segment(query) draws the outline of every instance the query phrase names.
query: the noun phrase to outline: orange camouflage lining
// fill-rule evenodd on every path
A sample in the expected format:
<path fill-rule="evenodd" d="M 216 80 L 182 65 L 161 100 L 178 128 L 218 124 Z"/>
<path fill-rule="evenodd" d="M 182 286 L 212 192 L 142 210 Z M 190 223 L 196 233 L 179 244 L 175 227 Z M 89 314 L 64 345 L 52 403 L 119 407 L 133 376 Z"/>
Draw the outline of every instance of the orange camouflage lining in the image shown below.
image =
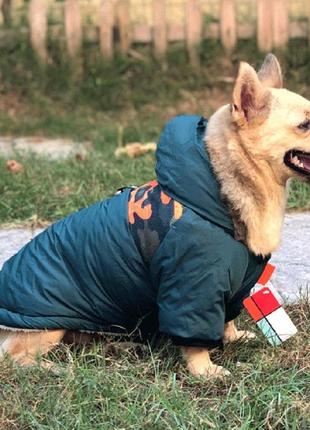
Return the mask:
<path fill-rule="evenodd" d="M 180 203 L 173 199 L 162 191 L 157 181 L 154 180 L 131 191 L 128 203 L 128 221 L 136 244 L 146 262 L 150 262 L 151 258 L 173 223 L 181 218 L 185 209 Z"/>

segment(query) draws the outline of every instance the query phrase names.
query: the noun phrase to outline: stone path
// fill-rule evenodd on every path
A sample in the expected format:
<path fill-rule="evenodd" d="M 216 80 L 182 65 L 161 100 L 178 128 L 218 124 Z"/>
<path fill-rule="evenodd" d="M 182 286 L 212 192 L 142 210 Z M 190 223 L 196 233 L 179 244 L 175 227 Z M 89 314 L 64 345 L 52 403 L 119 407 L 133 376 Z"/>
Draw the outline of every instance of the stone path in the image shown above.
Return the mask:
<path fill-rule="evenodd" d="M 38 156 L 43 156 L 49 159 L 64 159 L 78 156 L 85 157 L 87 153 L 92 147 L 91 142 L 75 142 L 70 139 L 57 138 L 55 139 L 43 137 L 33 136 L 16 138 L 12 137 L 6 137 L 0 136 L 0 155 L 6 158 L 11 158 L 17 153 L 21 154 L 30 153 L 34 154 Z"/>
<path fill-rule="evenodd" d="M 303 212 L 305 213 L 291 214 L 286 215 L 285 219 L 281 245 L 278 251 L 273 254 L 271 261 L 276 267 L 272 280 L 273 285 L 277 288 L 285 299 L 291 302 L 296 301 L 299 296 L 306 297 L 310 300 L 310 212 Z"/>
<path fill-rule="evenodd" d="M 308 300 L 310 296 L 310 212 L 305 213 L 291 214 L 286 215 L 281 247 L 273 256 L 271 262 L 276 266 L 276 270 L 272 278 L 273 285 L 278 289 L 285 300 L 291 302 L 297 301 L 301 293 L 304 298 L 309 290 Z M 32 231 L 27 229 L 16 228 L 14 229 L 0 229 L 0 269 L 5 260 L 15 253 L 36 234 L 43 230 Z"/>

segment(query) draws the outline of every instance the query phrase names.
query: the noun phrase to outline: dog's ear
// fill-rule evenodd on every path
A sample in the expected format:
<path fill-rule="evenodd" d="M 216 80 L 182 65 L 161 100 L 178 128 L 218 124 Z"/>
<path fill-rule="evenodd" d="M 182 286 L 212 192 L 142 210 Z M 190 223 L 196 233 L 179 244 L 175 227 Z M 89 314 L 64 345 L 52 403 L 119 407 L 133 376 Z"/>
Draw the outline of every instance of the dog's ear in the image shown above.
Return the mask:
<path fill-rule="evenodd" d="M 283 88 L 283 81 L 281 67 L 277 58 L 273 54 L 269 53 L 266 57 L 258 73 L 259 80 L 261 81 L 264 86 L 274 88 Z"/>
<path fill-rule="evenodd" d="M 253 126 L 261 123 L 269 116 L 271 95 L 270 91 L 264 87 L 260 81 L 256 72 L 248 63 L 241 62 L 233 93 L 232 116 L 235 123 L 240 127 Z"/>

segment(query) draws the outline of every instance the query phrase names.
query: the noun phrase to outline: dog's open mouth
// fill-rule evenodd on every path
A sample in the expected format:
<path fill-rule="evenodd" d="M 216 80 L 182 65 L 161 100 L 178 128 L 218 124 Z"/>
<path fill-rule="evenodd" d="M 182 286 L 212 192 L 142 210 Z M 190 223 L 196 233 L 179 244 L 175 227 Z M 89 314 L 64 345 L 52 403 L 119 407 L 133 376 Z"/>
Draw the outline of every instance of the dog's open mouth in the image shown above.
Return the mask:
<path fill-rule="evenodd" d="M 290 168 L 294 170 L 299 173 L 306 175 L 310 175 L 310 153 L 305 152 L 298 150 L 291 150 L 286 153 L 284 159 L 284 163 Z"/>

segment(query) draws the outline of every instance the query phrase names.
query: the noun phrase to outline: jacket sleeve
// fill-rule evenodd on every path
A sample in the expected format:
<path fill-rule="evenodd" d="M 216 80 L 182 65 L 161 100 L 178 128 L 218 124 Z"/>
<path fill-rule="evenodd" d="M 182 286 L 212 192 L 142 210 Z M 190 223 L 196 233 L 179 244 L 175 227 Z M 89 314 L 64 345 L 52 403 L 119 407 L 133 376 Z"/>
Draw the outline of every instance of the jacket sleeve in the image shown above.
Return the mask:
<path fill-rule="evenodd" d="M 229 301 L 227 305 L 226 318 L 226 322 L 235 319 L 240 313 L 243 308 L 243 300 L 250 295 L 251 290 L 257 282 L 271 256 L 269 255 L 266 257 L 256 256 L 249 252 L 249 260 L 246 273 L 243 280 L 241 287 L 232 297 Z"/>
<path fill-rule="evenodd" d="M 230 294 L 230 285 L 229 272 L 225 259 L 227 255 L 225 251 L 225 233 L 211 228 L 203 231 L 196 223 L 192 224 L 181 219 L 170 230 L 160 247 L 153 261 L 153 270 L 157 271 L 158 289 L 157 301 L 159 313 L 159 327 L 160 331 L 171 336 L 175 343 L 180 345 L 214 347 L 221 346 L 224 330 L 226 304 Z"/>

